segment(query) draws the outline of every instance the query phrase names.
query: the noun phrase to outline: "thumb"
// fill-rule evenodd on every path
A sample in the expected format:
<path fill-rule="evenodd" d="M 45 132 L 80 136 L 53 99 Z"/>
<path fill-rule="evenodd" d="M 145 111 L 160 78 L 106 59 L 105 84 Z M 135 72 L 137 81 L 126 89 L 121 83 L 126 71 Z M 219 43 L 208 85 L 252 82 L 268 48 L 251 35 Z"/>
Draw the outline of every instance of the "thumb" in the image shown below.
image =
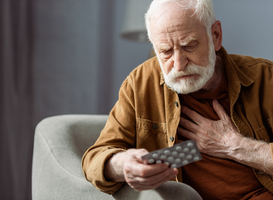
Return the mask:
<path fill-rule="evenodd" d="M 227 120 L 229 117 L 222 105 L 220 104 L 218 100 L 213 100 L 213 108 L 220 119 L 225 120 Z"/>

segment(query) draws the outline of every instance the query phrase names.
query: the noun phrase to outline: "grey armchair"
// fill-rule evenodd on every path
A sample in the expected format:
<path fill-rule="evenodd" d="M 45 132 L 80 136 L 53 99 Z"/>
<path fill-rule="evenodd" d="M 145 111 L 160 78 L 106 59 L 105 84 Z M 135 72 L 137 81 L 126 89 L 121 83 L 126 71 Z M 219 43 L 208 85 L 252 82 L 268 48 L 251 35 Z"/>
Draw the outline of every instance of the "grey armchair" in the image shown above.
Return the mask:
<path fill-rule="evenodd" d="M 106 200 L 121 199 L 140 200 L 149 199 L 147 200 L 158 199 L 196 199 L 201 199 L 193 189 L 181 183 L 173 182 L 167 182 L 157 189 L 141 192 L 136 192 L 127 185 L 114 195 L 108 195 L 99 191 L 90 184 L 85 178 L 82 172 L 81 165 L 81 158 L 85 151 L 95 142 L 106 122 L 108 117 L 107 115 L 61 115 L 44 119 L 37 125 L 35 133 L 33 157 L 32 176 L 32 196 L 33 200 L 85 200 L 90 199 L 95 200 L 99 199 Z"/>

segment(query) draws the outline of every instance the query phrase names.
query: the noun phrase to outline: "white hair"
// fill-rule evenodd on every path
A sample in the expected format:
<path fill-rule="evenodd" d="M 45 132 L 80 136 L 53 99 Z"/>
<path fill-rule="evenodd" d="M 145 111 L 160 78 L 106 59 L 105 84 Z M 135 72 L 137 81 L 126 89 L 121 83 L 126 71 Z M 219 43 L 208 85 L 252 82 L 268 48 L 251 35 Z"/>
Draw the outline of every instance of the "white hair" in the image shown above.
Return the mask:
<path fill-rule="evenodd" d="M 151 42 L 152 42 L 150 27 L 150 22 L 151 18 L 157 14 L 162 9 L 163 9 L 164 4 L 171 2 L 177 3 L 177 6 L 181 7 L 182 11 L 186 9 L 192 9 L 195 11 L 193 15 L 202 23 L 207 30 L 207 33 L 210 34 L 212 25 L 216 22 L 216 19 L 213 7 L 213 3 L 212 0 L 153 0 L 146 14 L 145 15 L 145 21 L 148 37 Z"/>

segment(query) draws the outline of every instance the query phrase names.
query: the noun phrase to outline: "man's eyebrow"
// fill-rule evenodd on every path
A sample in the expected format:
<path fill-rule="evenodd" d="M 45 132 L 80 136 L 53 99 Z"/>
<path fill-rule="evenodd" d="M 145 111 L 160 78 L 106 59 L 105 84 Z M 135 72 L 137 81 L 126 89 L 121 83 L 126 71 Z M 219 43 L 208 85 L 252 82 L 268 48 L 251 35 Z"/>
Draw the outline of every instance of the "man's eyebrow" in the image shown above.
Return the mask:
<path fill-rule="evenodd" d="M 163 50 L 169 50 L 171 47 L 168 45 L 160 45 L 156 47 L 158 48 L 156 49 Z"/>
<path fill-rule="evenodd" d="M 197 40 L 195 37 L 192 37 L 188 38 L 182 42 L 178 44 L 181 46 L 187 46 L 190 42 L 194 41 L 198 41 Z M 171 45 L 165 44 L 160 44 L 157 46 L 156 44 L 155 47 L 159 50 L 168 50 L 173 47 L 169 46 Z"/>
<path fill-rule="evenodd" d="M 185 41 L 180 43 L 180 46 L 187 46 L 190 42 L 195 41 L 197 41 L 197 39 L 193 37 L 191 37 L 185 40 Z"/>

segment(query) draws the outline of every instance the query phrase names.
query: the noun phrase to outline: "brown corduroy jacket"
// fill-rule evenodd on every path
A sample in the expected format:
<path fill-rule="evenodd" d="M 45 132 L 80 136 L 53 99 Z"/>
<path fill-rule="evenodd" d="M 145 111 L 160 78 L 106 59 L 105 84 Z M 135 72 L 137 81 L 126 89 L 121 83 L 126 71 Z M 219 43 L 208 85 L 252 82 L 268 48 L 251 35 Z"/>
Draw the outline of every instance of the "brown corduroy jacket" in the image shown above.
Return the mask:
<path fill-rule="evenodd" d="M 82 162 L 83 171 L 86 178 L 96 187 L 100 190 L 109 194 L 113 194 L 122 187 L 124 183 L 107 182 L 104 177 L 104 163 L 114 154 L 129 148 L 144 148 L 149 151 L 172 146 L 177 142 L 177 128 L 179 123 L 181 111 L 181 107 L 178 94 L 173 91 L 165 84 L 157 58 L 152 58 L 133 70 L 123 83 L 120 89 L 119 95 L 119 99 L 109 115 L 109 118 L 96 143 L 86 151 L 83 157 Z M 223 59 L 228 79 L 228 89 L 230 100 L 230 114 L 234 123 L 242 135 L 271 143 L 271 154 L 273 150 L 273 119 L 273 62 L 260 58 L 256 59 L 248 56 L 232 55 L 228 55 L 223 47 L 217 54 Z M 257 171 L 252 169 L 260 182 L 273 194 L 273 178 L 263 173 Z M 182 174 L 180 170 L 175 180 L 182 182 Z"/>

